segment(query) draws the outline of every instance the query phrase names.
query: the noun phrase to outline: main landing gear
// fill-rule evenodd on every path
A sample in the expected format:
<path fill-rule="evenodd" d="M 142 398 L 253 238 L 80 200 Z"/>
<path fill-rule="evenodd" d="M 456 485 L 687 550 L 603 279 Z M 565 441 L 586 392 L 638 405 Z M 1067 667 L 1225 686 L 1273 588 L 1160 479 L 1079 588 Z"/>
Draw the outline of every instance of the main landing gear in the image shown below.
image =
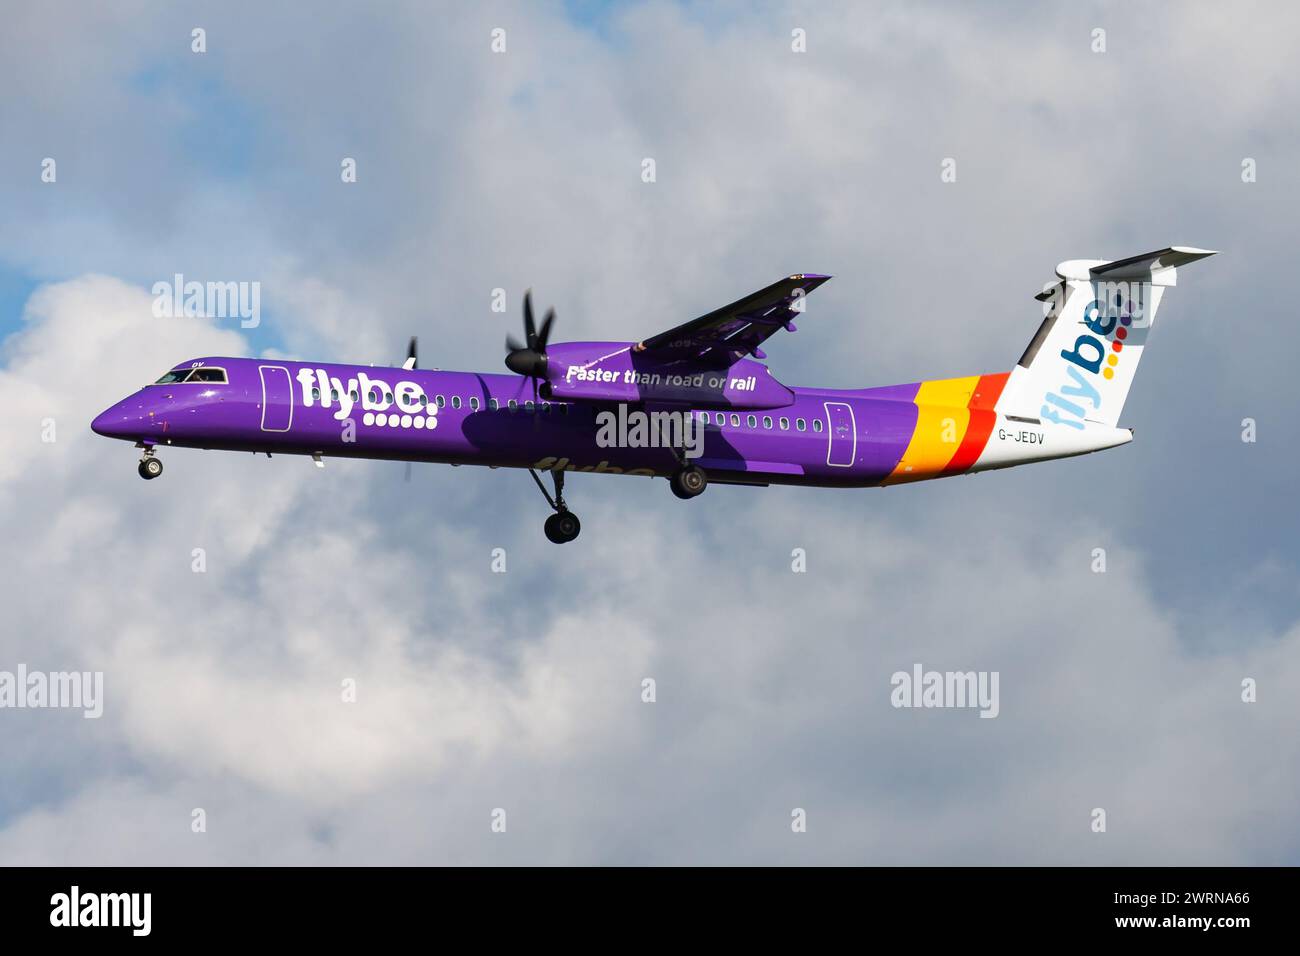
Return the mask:
<path fill-rule="evenodd" d="M 544 533 L 551 542 L 561 544 L 574 540 L 580 533 L 581 525 L 577 516 L 569 511 L 563 497 L 564 471 L 551 471 L 555 489 L 554 499 L 546 489 L 533 468 L 528 471 L 556 514 L 550 515 L 544 524 Z"/>
<path fill-rule="evenodd" d="M 707 487 L 708 482 L 706 473 L 696 465 L 684 466 L 670 477 L 671 487 L 674 495 L 680 499 L 687 500 L 702 494 Z"/>
<path fill-rule="evenodd" d="M 156 457 L 152 447 L 146 447 L 143 452 L 142 457 L 138 465 L 138 473 L 143 479 L 151 480 L 160 476 L 163 471 L 163 463 Z"/>

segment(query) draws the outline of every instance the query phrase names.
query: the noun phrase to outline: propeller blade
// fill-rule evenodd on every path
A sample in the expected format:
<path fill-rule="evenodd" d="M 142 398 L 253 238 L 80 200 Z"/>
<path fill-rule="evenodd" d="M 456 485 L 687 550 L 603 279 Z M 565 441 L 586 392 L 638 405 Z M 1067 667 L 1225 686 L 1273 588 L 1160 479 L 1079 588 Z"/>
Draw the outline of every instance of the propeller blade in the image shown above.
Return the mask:
<path fill-rule="evenodd" d="M 511 335 L 507 334 L 505 342 L 505 346 L 507 353 L 520 350 L 524 348 L 524 345 L 520 343 Z"/>
<path fill-rule="evenodd" d="M 537 344 L 533 347 L 540 353 L 544 353 L 555 318 L 555 311 L 552 307 L 547 312 L 543 320 L 540 331 L 537 338 Z"/>
<path fill-rule="evenodd" d="M 404 480 L 409 483 L 411 481 L 412 473 L 412 463 L 408 460 L 405 464 Z"/>
<path fill-rule="evenodd" d="M 412 336 L 409 341 L 407 353 L 407 358 L 411 363 L 410 367 L 413 369 L 418 368 L 417 355 L 417 343 L 418 341 L 416 336 Z"/>
<path fill-rule="evenodd" d="M 525 292 L 524 303 L 524 322 L 526 346 L 530 349 L 535 349 L 537 337 L 531 302 L 531 291 L 530 289 Z"/>

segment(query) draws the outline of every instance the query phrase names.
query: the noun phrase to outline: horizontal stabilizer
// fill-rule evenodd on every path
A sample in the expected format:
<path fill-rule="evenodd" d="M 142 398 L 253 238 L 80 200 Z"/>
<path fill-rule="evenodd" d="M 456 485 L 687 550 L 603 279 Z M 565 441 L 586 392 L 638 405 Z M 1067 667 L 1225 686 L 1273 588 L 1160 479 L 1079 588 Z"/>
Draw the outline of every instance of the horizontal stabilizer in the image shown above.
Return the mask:
<path fill-rule="evenodd" d="M 1155 273 L 1165 269 L 1181 266 L 1217 254 L 1213 251 L 1195 248 L 1174 246 L 1154 252 L 1091 267 L 1090 271 L 1093 276 L 1117 280 L 1147 280 Z"/>

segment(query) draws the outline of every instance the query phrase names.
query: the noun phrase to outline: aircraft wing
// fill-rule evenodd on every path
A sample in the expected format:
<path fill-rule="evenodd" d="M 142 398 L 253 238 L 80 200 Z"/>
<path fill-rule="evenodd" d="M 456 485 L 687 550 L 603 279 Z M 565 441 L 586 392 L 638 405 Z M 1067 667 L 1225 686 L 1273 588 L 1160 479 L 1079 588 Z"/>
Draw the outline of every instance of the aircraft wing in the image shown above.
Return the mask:
<path fill-rule="evenodd" d="M 657 357 L 692 359 L 710 364 L 729 365 L 749 354 L 761 359 L 765 357 L 759 345 L 782 327 L 794 331 L 793 319 L 803 311 L 800 305 L 804 296 L 832 277 L 815 274 L 797 274 L 785 278 L 723 307 L 670 330 L 648 338 L 634 347 L 633 352 Z"/>

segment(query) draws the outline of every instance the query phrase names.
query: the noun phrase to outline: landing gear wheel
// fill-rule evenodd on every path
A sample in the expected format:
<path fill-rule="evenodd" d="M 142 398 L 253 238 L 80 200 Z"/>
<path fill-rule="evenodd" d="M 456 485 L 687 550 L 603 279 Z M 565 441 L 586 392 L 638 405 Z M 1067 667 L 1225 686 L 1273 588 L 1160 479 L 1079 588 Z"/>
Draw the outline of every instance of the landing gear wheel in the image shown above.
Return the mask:
<path fill-rule="evenodd" d="M 581 528 L 580 520 L 570 511 L 562 511 L 552 515 L 545 521 L 544 528 L 546 536 L 551 542 L 559 544 L 570 542 L 579 535 Z"/>
<path fill-rule="evenodd" d="M 580 534 L 581 524 L 576 515 L 569 511 L 563 496 L 564 471 L 552 471 L 551 475 L 555 486 L 555 497 L 549 494 L 535 470 L 530 468 L 529 473 L 549 504 L 556 511 L 544 522 L 544 531 L 547 538 L 553 543 L 562 544 L 573 540 Z"/>
<path fill-rule="evenodd" d="M 708 482 L 706 473 L 697 466 L 688 466 L 675 473 L 671 479 L 672 490 L 677 497 L 684 499 L 688 499 L 696 497 L 706 489 Z"/>
<path fill-rule="evenodd" d="M 141 477 L 147 480 L 151 480 L 160 476 L 163 471 L 163 464 L 160 459 L 151 456 L 143 459 L 139 462 L 138 468 L 138 472 Z"/>

